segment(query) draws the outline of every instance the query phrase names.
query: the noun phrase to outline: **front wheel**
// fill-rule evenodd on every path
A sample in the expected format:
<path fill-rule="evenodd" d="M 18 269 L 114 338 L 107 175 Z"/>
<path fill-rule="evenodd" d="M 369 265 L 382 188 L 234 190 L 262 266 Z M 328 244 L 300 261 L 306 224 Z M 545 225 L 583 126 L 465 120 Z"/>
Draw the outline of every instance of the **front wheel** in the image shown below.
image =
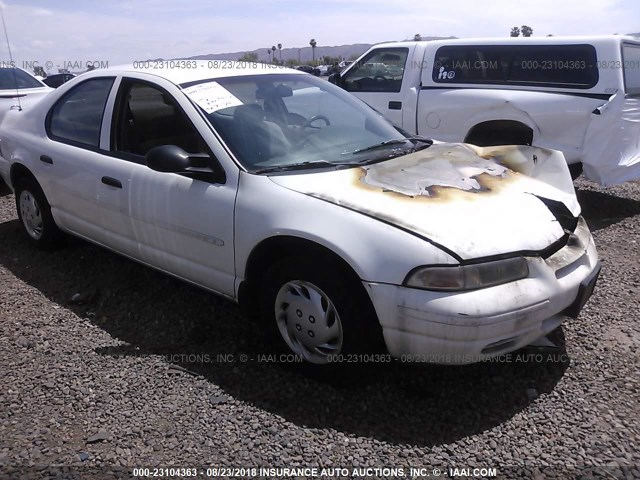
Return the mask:
<path fill-rule="evenodd" d="M 341 354 L 374 352 L 378 350 L 382 343 L 381 329 L 371 302 L 363 287 L 354 274 L 331 259 L 310 260 L 306 257 L 291 257 L 281 261 L 268 270 L 263 280 L 260 298 L 260 308 L 262 320 L 273 333 L 280 337 L 291 351 L 310 363 L 322 365 L 330 363 Z"/>
<path fill-rule="evenodd" d="M 41 188 L 35 179 L 29 178 L 23 178 L 18 181 L 15 189 L 17 213 L 22 225 L 23 229 L 31 243 L 44 250 L 50 250 L 58 246 L 62 242 L 63 235 L 56 225 L 51 213 L 51 208 Z"/>

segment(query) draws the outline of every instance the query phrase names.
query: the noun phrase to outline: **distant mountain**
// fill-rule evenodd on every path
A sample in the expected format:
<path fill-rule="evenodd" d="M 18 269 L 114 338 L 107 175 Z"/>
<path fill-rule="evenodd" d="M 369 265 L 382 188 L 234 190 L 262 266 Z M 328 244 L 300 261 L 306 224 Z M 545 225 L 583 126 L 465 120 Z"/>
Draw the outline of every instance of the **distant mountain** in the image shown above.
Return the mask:
<path fill-rule="evenodd" d="M 352 44 L 354 45 L 330 46 L 318 46 L 315 50 L 315 58 L 318 59 L 326 55 L 348 59 L 354 55 L 359 55 L 365 52 L 370 46 L 370 44 Z M 267 53 L 270 48 L 261 48 L 251 51 L 245 51 L 226 53 L 199 55 L 188 57 L 189 60 L 236 60 L 246 53 L 253 53 L 257 54 L 259 60 L 270 61 L 272 56 Z M 275 58 L 285 61 L 292 59 L 298 60 L 303 63 L 311 61 L 313 56 L 311 46 L 299 48 L 284 48 L 280 51 L 276 49 Z"/>
<path fill-rule="evenodd" d="M 359 56 L 370 48 L 373 44 L 358 43 L 357 44 L 334 46 L 317 46 L 315 49 L 315 58 L 320 59 L 324 56 L 338 57 L 348 60 L 354 57 Z M 262 48 L 251 51 L 243 51 L 227 53 L 214 53 L 181 58 L 192 60 L 238 60 L 244 53 L 256 53 L 260 61 L 271 61 L 271 55 L 267 53 L 270 48 Z M 281 57 L 284 62 L 288 60 L 299 60 L 302 64 L 312 60 L 313 52 L 310 46 L 298 48 L 284 48 L 280 51 L 276 49 L 275 58 L 279 60 Z M 422 37 L 423 40 L 432 40 L 448 38 L 456 38 L 454 37 Z"/>

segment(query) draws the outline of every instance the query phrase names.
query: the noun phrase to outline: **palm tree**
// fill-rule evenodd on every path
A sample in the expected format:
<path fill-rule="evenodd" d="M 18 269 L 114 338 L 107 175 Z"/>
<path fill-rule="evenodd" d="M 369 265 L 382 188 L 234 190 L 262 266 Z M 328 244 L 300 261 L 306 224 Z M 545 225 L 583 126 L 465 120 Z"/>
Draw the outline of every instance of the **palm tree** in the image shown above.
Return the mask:
<path fill-rule="evenodd" d="M 413 39 L 415 40 L 413 41 L 421 41 L 421 35 L 419 34 L 415 34 Z"/>
<path fill-rule="evenodd" d="M 267 50 L 268 56 L 271 56 L 272 50 L 270 49 Z"/>
<path fill-rule="evenodd" d="M 315 63 L 315 50 L 317 43 L 315 39 L 313 38 L 312 38 L 309 43 L 312 49 L 312 54 L 313 60 Z"/>
<path fill-rule="evenodd" d="M 275 55 L 276 47 L 274 44 L 271 48 L 272 54 L 272 64 L 274 60 L 275 59 Z"/>
<path fill-rule="evenodd" d="M 279 56 L 281 65 L 282 63 L 282 55 L 281 53 L 282 49 L 282 45 L 283 44 L 279 43 L 278 42 L 277 47 L 279 51 Z"/>

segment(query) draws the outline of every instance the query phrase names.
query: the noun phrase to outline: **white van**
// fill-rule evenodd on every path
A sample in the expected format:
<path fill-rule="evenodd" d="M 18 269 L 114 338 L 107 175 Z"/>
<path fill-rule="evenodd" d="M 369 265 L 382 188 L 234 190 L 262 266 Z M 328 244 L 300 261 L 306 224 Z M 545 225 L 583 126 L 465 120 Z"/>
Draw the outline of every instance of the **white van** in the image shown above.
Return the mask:
<path fill-rule="evenodd" d="M 484 146 L 502 144 L 526 144 L 561 150 L 575 177 L 584 168 L 585 175 L 603 185 L 611 185 L 640 178 L 640 39 L 627 36 L 611 36 L 470 39 L 385 43 L 374 46 L 342 73 L 329 79 L 363 100 L 398 125 L 410 132 L 449 142 L 466 142 Z"/>

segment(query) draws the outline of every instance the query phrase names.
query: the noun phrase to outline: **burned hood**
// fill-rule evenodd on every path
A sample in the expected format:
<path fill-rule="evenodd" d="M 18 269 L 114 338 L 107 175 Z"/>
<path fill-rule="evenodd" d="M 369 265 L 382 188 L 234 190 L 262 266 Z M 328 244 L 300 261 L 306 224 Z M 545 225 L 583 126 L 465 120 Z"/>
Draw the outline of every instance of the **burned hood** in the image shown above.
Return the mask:
<path fill-rule="evenodd" d="M 369 166 L 327 172 L 274 176 L 270 179 L 280 186 L 354 210 L 412 232 L 452 251 L 464 260 L 521 251 L 542 251 L 565 235 L 564 229 L 581 213 L 570 182 L 562 154 L 558 162 L 557 152 L 531 147 L 494 147 L 480 148 L 462 144 L 437 143 L 428 149 Z M 562 189 L 529 176 L 536 171 L 543 177 L 555 168 Z M 527 175 L 514 170 L 527 171 Z"/>

